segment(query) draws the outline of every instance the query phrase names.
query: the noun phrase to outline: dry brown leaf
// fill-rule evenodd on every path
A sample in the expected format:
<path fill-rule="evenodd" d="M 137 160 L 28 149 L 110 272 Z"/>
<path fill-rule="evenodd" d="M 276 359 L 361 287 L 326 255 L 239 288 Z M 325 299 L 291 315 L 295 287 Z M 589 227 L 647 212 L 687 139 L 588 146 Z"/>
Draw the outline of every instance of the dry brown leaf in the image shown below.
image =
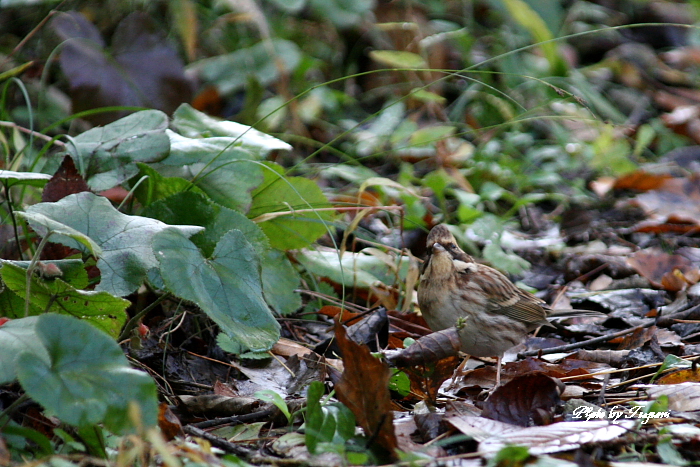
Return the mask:
<path fill-rule="evenodd" d="M 166 403 L 159 403 L 158 425 L 162 433 L 166 440 L 171 441 L 177 436 L 182 434 L 182 425 L 180 421 L 170 409 Z"/>
<path fill-rule="evenodd" d="M 551 363 L 544 360 L 531 357 L 515 362 L 510 362 L 504 366 L 503 372 L 503 376 L 510 377 L 527 374 L 535 372 L 541 372 L 550 377 L 559 378 L 589 374 L 610 368 L 606 365 L 574 358 L 567 358 L 558 363 Z"/>
<path fill-rule="evenodd" d="M 689 282 L 698 277 L 698 269 L 690 260 L 683 256 L 679 255 L 672 255 L 664 252 L 656 248 L 651 248 L 635 252 L 631 257 L 627 259 L 627 264 L 634 268 L 637 272 L 646 278 L 656 287 L 675 292 L 685 288 L 695 282 Z"/>
<path fill-rule="evenodd" d="M 239 397 L 240 395 L 237 391 L 235 387 L 231 384 L 222 383 L 221 381 L 218 380 L 214 383 L 213 392 L 216 395 L 228 397 Z"/>
<path fill-rule="evenodd" d="M 658 329 L 655 325 L 648 328 L 640 328 L 629 334 L 621 338 L 620 339 L 617 350 L 633 350 L 641 347 L 652 338 Z"/>
<path fill-rule="evenodd" d="M 655 174 L 646 172 L 642 170 L 639 170 L 619 177 L 615 182 L 614 187 L 616 189 L 626 189 L 642 191 L 654 190 L 660 188 L 667 179 L 671 178 L 671 175 L 667 174 Z"/>
<path fill-rule="evenodd" d="M 658 384 L 662 384 L 666 385 L 683 383 L 688 382 L 700 382 L 700 369 L 696 368 L 694 369 L 685 369 L 673 372 L 668 374 L 661 377 L 656 381 Z"/>
<path fill-rule="evenodd" d="M 276 344 L 272 347 L 271 351 L 276 355 L 287 357 L 294 355 L 303 356 L 307 355 L 314 352 L 312 350 L 296 342 L 286 338 L 280 338 Z"/>
<path fill-rule="evenodd" d="M 386 362 L 374 357 L 366 346 L 362 346 L 348 339 L 346 329 L 335 320 L 335 335 L 343 358 L 344 370 L 340 380 L 335 386 L 337 398 L 351 410 L 368 437 L 384 449 L 393 460 L 397 460 L 396 453 L 397 441 L 393 425 L 393 415 L 389 389 L 390 370 Z"/>
<path fill-rule="evenodd" d="M 686 178 L 673 178 L 664 181 L 658 189 L 646 192 L 635 197 L 634 202 L 642 208 L 647 214 L 652 219 L 657 223 L 666 223 L 689 224 L 697 226 L 700 222 L 700 174 L 695 174 Z"/>
<path fill-rule="evenodd" d="M 459 337 L 455 326 L 447 329 L 429 334 L 415 341 L 411 346 L 392 357 L 391 361 L 399 367 L 410 367 L 419 366 L 428 367 L 443 359 L 458 355 L 460 347 Z"/>
<path fill-rule="evenodd" d="M 60 166 L 44 188 L 42 195 L 42 202 L 55 202 L 60 200 L 69 195 L 87 191 L 90 191 L 88 185 L 76 168 L 73 159 L 69 156 L 65 156 Z"/>
<path fill-rule="evenodd" d="M 535 373 L 517 377 L 496 389 L 485 402 L 482 413 L 483 417 L 521 426 L 542 425 L 551 423 L 553 410 L 560 401 L 560 396 L 564 389 L 564 385 L 560 380 L 548 377 L 542 373 Z"/>

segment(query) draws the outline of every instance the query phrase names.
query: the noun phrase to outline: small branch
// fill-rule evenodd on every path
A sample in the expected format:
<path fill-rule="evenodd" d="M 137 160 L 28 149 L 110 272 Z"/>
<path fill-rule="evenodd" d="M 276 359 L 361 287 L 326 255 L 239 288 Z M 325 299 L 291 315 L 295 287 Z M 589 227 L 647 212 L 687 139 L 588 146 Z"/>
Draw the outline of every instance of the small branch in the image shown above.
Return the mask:
<path fill-rule="evenodd" d="M 263 420 L 268 420 L 278 412 L 275 410 L 270 408 L 247 414 L 218 418 L 188 425 L 197 428 L 202 429 L 226 425 L 235 425 L 249 422 L 253 422 Z"/>
<path fill-rule="evenodd" d="M 7 121 L 0 121 L 0 127 L 6 127 L 15 129 L 19 131 L 33 136 L 48 142 L 52 142 L 52 143 L 65 149 L 66 144 L 61 141 L 55 140 L 51 137 L 42 133 L 23 127 L 13 122 Z"/>
<path fill-rule="evenodd" d="M 21 243 L 18 232 L 16 218 L 13 208 L 12 204 L 10 191 L 9 186 L 9 182 L 5 181 L 4 185 L 5 191 L 5 195 L 8 206 L 8 210 L 13 225 L 13 229 L 15 237 L 15 245 L 17 249 L 18 257 L 21 261 L 23 259 L 23 255 L 21 247 Z"/>
<path fill-rule="evenodd" d="M 576 343 L 543 349 L 531 350 L 517 354 L 519 358 L 531 356 L 544 355 L 568 351 L 578 349 L 583 347 L 608 341 L 634 332 L 640 329 L 646 328 L 654 324 L 654 322 L 649 322 L 651 323 L 641 325 L 614 333 L 590 339 Z"/>
<path fill-rule="evenodd" d="M 670 315 L 661 315 L 657 321 L 657 325 L 661 327 L 666 327 L 676 323 L 676 320 L 691 319 L 695 318 L 700 310 L 700 305 L 696 305 L 690 307 L 685 310 L 669 314 Z"/>
<path fill-rule="evenodd" d="M 314 208 L 296 209 L 285 211 L 273 212 L 262 214 L 251 220 L 254 222 L 259 223 L 264 222 L 279 217 L 304 213 L 310 213 L 327 211 L 340 212 L 358 211 L 367 209 L 388 210 L 403 210 L 402 206 L 349 206 L 344 207 Z"/>
<path fill-rule="evenodd" d="M 32 38 L 41 30 L 51 17 L 58 13 L 59 9 L 65 2 L 62 2 L 57 8 L 49 12 L 46 17 L 41 20 L 38 25 L 23 38 L 5 58 L 1 65 L 4 65 Z"/>
<path fill-rule="evenodd" d="M 49 230 L 45 236 L 42 239 L 27 269 L 26 276 L 25 299 L 25 313 L 24 317 L 28 317 L 29 315 L 31 295 L 31 282 L 42 252 L 48 242 L 48 240 L 53 233 L 54 232 Z"/>
<path fill-rule="evenodd" d="M 222 438 L 190 425 L 183 426 L 183 431 L 188 434 L 208 441 L 214 446 L 241 457 L 245 459 L 250 458 L 254 451 L 250 449 L 231 443 Z"/>

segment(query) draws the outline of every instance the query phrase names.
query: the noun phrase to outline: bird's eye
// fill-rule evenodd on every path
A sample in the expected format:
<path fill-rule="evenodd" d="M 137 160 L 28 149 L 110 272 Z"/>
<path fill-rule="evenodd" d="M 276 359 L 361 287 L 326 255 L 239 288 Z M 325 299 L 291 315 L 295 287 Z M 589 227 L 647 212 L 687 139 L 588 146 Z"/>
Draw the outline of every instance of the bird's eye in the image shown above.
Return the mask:
<path fill-rule="evenodd" d="M 457 247 L 458 246 L 454 243 L 449 243 L 446 245 L 448 249 L 456 249 Z"/>

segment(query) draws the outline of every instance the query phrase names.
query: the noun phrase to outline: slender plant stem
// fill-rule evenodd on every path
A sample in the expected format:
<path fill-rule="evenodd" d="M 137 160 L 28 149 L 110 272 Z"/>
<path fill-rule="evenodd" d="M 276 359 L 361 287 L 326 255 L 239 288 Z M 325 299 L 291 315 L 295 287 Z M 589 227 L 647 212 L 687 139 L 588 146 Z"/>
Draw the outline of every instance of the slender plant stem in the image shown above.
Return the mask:
<path fill-rule="evenodd" d="M 0 414 L 0 432 L 5 427 L 10 420 L 10 416 L 14 410 L 27 400 L 30 398 L 26 393 L 19 397 L 13 402 L 4 410 Z"/>
<path fill-rule="evenodd" d="M 16 246 L 18 254 L 19 259 L 22 260 L 23 258 L 22 252 L 20 244 L 20 239 L 18 233 L 16 220 L 12 206 L 11 197 L 9 189 L 9 184 L 6 180 L 4 184 L 7 205 L 8 203 L 8 209 L 12 223 L 14 232 Z"/>
<path fill-rule="evenodd" d="M 39 261 L 40 256 L 49 239 L 53 232 L 49 230 L 45 236 L 42 239 L 33 257 L 27 270 L 26 277 L 25 300 L 25 317 L 29 316 L 30 301 L 31 285 L 31 281 L 35 270 Z"/>

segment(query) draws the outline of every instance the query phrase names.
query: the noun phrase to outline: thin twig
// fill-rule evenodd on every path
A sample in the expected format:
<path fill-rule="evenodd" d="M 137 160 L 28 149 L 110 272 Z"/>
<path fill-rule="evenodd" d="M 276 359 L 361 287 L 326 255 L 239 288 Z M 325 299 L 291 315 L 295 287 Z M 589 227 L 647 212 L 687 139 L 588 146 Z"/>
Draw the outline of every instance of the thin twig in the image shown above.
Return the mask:
<path fill-rule="evenodd" d="M 5 189 L 5 196 L 8 206 L 8 212 L 10 216 L 12 222 L 15 239 L 15 245 L 17 249 L 19 261 L 23 259 L 22 249 L 17 227 L 16 217 L 14 213 L 9 186 L 9 182 L 5 181 L 3 184 Z"/>
<path fill-rule="evenodd" d="M 594 338 L 576 343 L 553 347 L 546 349 L 539 349 L 523 352 L 518 354 L 519 358 L 530 356 L 544 355 L 568 351 L 578 349 L 583 347 L 608 341 L 631 333 L 644 328 L 649 327 L 655 323 L 653 322 L 648 323 L 614 333 Z"/>
<path fill-rule="evenodd" d="M 276 413 L 275 409 L 269 408 L 250 413 L 249 414 L 237 415 L 226 417 L 217 418 L 197 423 L 190 424 L 190 425 L 200 429 L 204 429 L 224 425 L 234 425 L 262 420 L 268 420 Z"/>
<path fill-rule="evenodd" d="M 643 365 L 635 367 L 627 368 L 619 368 L 604 370 L 599 372 L 586 374 L 581 374 L 577 375 L 567 376 L 559 378 L 562 381 L 568 381 L 582 379 L 587 379 L 599 376 L 603 376 L 609 374 L 628 372 L 643 369 L 657 367 L 662 365 L 666 362 L 659 362 L 651 364 Z M 698 358 L 700 355 L 691 355 L 685 357 L 684 360 L 689 360 Z"/>
<path fill-rule="evenodd" d="M 49 12 L 44 19 L 41 20 L 39 24 L 28 33 L 13 49 L 5 58 L 5 59 L 2 63 L 4 66 L 12 57 L 15 54 L 41 29 L 52 16 L 59 12 L 59 8 L 66 2 L 62 2 L 57 8 Z"/>
<path fill-rule="evenodd" d="M 369 208 L 379 210 L 400 210 L 404 208 L 401 206 L 378 206 L 374 207 L 360 206 L 347 206 L 343 207 L 316 208 L 294 209 L 286 211 L 273 212 L 262 214 L 251 220 L 254 222 L 259 223 L 283 216 L 304 213 L 310 213 L 326 211 L 341 212 L 364 210 Z"/>
<path fill-rule="evenodd" d="M 48 142 L 52 142 L 52 143 L 65 149 L 66 143 L 56 140 L 52 137 L 36 131 L 23 127 L 19 125 L 14 122 L 4 121 L 0 121 L 0 127 L 6 127 L 15 129 L 19 131 L 33 136 Z"/>
<path fill-rule="evenodd" d="M 343 303 L 334 297 L 322 293 L 304 289 L 296 289 L 295 292 L 297 293 L 301 293 L 323 300 L 327 301 L 336 305 L 343 308 L 346 308 L 357 313 L 363 313 L 369 310 L 368 308 L 357 305 L 347 302 Z"/>
<path fill-rule="evenodd" d="M 198 437 L 210 442 L 214 446 L 243 458 L 248 458 L 255 452 L 252 450 L 229 442 L 224 439 L 190 425 L 187 425 L 182 428 L 184 432 L 192 436 Z"/>

